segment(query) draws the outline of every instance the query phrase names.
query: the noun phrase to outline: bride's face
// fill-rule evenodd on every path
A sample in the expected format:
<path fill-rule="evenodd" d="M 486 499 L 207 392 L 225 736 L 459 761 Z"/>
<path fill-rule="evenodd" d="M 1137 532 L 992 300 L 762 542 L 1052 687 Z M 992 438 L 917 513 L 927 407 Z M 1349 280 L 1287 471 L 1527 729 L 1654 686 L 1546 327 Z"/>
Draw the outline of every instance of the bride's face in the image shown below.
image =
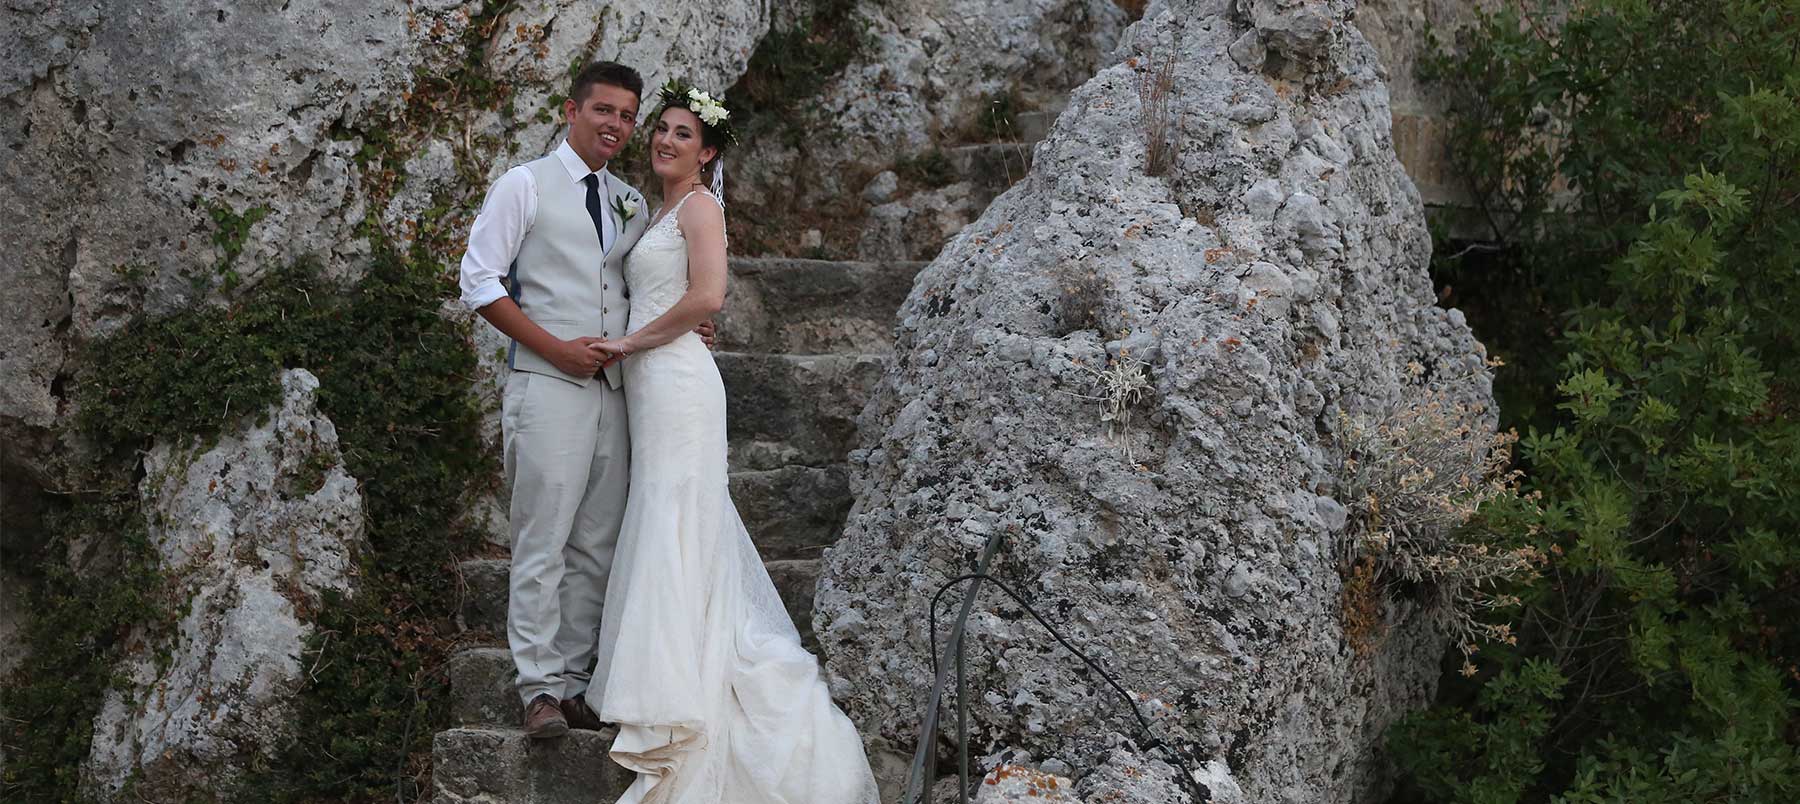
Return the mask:
<path fill-rule="evenodd" d="M 656 123 L 651 137 L 650 150 L 653 171 L 660 177 L 677 179 L 698 173 L 701 167 L 712 159 L 717 153 L 715 148 L 704 146 L 702 138 L 702 124 L 698 116 L 686 108 L 672 107 L 663 111 Z"/>

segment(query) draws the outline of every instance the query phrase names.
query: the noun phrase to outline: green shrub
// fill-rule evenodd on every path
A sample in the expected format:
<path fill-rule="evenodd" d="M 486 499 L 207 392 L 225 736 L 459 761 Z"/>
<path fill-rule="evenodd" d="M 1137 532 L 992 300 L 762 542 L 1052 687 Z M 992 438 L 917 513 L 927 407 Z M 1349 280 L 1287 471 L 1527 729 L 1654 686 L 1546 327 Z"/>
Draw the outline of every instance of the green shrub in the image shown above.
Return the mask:
<path fill-rule="evenodd" d="M 1480 265 L 1437 267 L 1495 292 L 1471 323 L 1514 363 L 1511 421 L 1527 426 L 1520 455 L 1533 505 L 1497 504 L 1483 509 L 1485 526 L 1510 532 L 1551 559 L 1541 577 L 1514 590 L 1523 602 L 1514 644 L 1494 643 L 1473 678 L 1446 677 L 1438 706 L 1401 724 L 1391 740 L 1405 774 L 1399 800 L 1506 802 L 1794 801 L 1800 794 L 1800 599 L 1800 383 L 1800 324 L 1791 307 L 1800 302 L 1800 54 L 1800 2 L 1593 0 L 1567 4 L 1566 17 L 1510 11 L 1483 18 L 1455 55 L 1437 59 L 1428 72 L 1457 96 L 1459 162 L 1495 224 L 1493 249 Z M 1544 350 L 1497 322 L 1515 306 L 1534 318 Z"/>
<path fill-rule="evenodd" d="M 800 104 L 814 97 L 870 43 L 866 25 L 857 9 L 858 0 L 812 0 L 804 5 L 798 23 L 792 28 L 772 30 L 759 41 L 742 76 L 725 94 L 744 118 L 739 130 L 753 137 L 764 131 L 785 131 L 789 138 L 799 137 L 807 129 L 808 115 L 813 111 Z"/>
<path fill-rule="evenodd" d="M 133 633 L 139 628 L 154 636 L 173 624 L 174 610 L 136 506 L 129 502 L 105 501 L 62 505 L 47 518 L 48 529 L 64 537 L 38 549 L 45 554 L 62 548 L 73 537 L 101 537 L 113 548 L 108 567 L 79 575 L 62 560 L 27 560 L 17 565 L 36 569 L 29 600 L 32 616 L 26 620 L 21 642 L 30 648 L 23 662 L 0 686 L 0 709 L 8 714 L 0 731 L 8 758 L 0 781 L 0 801 L 67 802 L 77 801 L 78 770 L 91 748 L 92 725 Z"/>
<path fill-rule="evenodd" d="M 445 681 L 427 668 L 441 668 L 452 647 L 456 595 L 451 564 L 479 544 L 479 536 L 453 525 L 457 505 L 475 484 L 492 480 L 493 468 L 478 446 L 479 407 L 470 387 L 476 365 L 465 328 L 438 313 L 455 291 L 428 260 L 404 258 L 380 248 L 365 278 L 350 288 L 337 288 L 308 263 L 274 271 L 229 307 L 195 309 L 133 324 L 85 350 L 74 390 L 82 406 L 77 427 L 127 460 L 152 441 L 211 438 L 280 400 L 279 371 L 305 367 L 320 379 L 319 406 L 337 428 L 347 469 L 362 483 L 370 548 L 361 558 L 359 594 L 351 601 L 333 597 L 321 604 L 302 658 L 310 672 L 297 704 L 292 740 L 269 766 L 257 768 L 228 800 L 317 801 L 415 800 L 420 797 L 431 735 L 447 723 Z M 92 719 L 117 663 L 115 644 L 139 625 L 152 624 L 184 602 L 160 598 L 152 551 L 145 543 L 134 498 L 103 501 L 111 525 L 92 525 L 92 517 L 53 523 L 52 546 L 78 533 L 103 532 L 123 546 L 122 571 L 77 581 L 54 559 L 30 562 L 48 568 L 35 599 L 30 661 L 6 686 L 5 710 L 22 721 L 8 724 L 6 800 L 76 801 L 76 770 L 88 749 Z"/>

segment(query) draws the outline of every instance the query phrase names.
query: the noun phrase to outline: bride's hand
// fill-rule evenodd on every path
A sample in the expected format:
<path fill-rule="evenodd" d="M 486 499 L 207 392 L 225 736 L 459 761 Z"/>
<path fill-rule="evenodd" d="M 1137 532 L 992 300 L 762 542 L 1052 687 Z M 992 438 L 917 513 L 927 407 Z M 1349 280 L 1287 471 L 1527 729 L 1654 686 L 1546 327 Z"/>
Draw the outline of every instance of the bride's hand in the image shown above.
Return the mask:
<path fill-rule="evenodd" d="M 612 341 L 595 339 L 588 345 L 588 349 L 596 355 L 599 361 L 596 373 L 623 360 L 632 350 L 623 340 Z"/>

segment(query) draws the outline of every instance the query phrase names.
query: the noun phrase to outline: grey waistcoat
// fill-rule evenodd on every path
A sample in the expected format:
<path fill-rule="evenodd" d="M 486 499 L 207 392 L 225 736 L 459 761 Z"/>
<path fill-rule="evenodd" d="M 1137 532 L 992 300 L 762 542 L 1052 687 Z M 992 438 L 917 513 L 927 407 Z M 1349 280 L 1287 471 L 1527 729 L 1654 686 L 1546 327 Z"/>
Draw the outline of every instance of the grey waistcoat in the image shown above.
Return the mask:
<path fill-rule="evenodd" d="M 626 334 L 628 306 L 622 268 L 624 257 L 644 230 L 647 216 L 642 195 L 602 169 L 601 201 L 614 222 L 615 240 L 602 255 L 600 239 L 585 204 L 586 185 L 574 180 L 554 153 L 527 164 L 536 184 L 537 202 L 535 220 L 525 235 L 509 275 L 509 293 L 527 317 L 560 339 L 584 336 L 619 338 Z M 552 376 L 583 386 L 596 379 L 563 373 L 548 360 L 514 341 L 509 352 L 509 365 L 514 369 Z M 636 205 L 636 214 L 621 222 L 614 200 L 622 198 Z M 604 371 L 607 383 L 614 388 L 622 387 L 621 367 L 614 365 Z"/>

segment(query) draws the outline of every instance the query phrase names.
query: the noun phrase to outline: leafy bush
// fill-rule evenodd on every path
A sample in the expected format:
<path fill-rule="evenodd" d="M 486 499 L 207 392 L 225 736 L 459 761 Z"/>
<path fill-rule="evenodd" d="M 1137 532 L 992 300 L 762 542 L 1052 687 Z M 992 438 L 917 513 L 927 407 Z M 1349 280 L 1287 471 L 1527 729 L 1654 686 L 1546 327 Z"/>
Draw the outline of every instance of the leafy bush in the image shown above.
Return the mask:
<path fill-rule="evenodd" d="M 1800 721 L 1795 714 L 1800 662 L 1800 440 L 1796 302 L 1800 302 L 1800 111 L 1800 2 L 1577 0 L 1558 13 L 1505 11 L 1485 18 L 1427 71 L 1457 97 L 1459 162 L 1494 224 L 1493 255 L 1478 266 L 1440 266 L 1441 271 L 1500 290 L 1472 320 L 1479 334 L 1526 367 L 1500 379 L 1520 383 L 1524 490 L 1541 496 L 1537 505 L 1491 504 L 1482 510 L 1486 526 L 1511 532 L 1551 559 L 1542 577 L 1515 590 L 1524 603 L 1514 645 L 1495 644 L 1475 679 L 1447 678 L 1439 706 L 1398 726 L 1391 742 L 1406 774 L 1400 800 L 1507 802 L 1793 801 L 1800 796 Z M 1534 350 L 1505 327 L 1483 329 L 1521 301 L 1525 310 L 1542 310 L 1554 349 Z"/>
<path fill-rule="evenodd" d="M 455 527 L 456 502 L 494 471 L 478 447 L 479 406 L 470 389 L 475 365 L 466 330 L 438 313 L 454 289 L 421 254 L 406 259 L 383 246 L 365 278 L 352 287 L 338 288 L 307 263 L 274 271 L 229 307 L 196 309 L 133 324 L 87 349 L 74 390 L 82 405 L 78 427 L 93 440 L 115 446 L 124 460 L 155 439 L 209 438 L 280 400 L 279 370 L 304 367 L 320 378 L 319 406 L 337 427 L 347 468 L 360 481 L 369 523 L 370 550 L 360 559 L 361 592 L 353 600 L 331 599 L 321 606 L 301 659 L 311 670 L 298 702 L 292 740 L 270 766 L 254 768 L 240 790 L 220 792 L 228 800 L 287 801 L 417 800 L 423 794 L 431 734 L 447 722 L 445 679 L 438 673 L 454 644 L 454 560 L 477 546 L 477 535 Z M 73 579 L 52 560 L 34 561 L 52 570 L 39 584 L 30 628 L 31 658 L 6 684 L 6 710 L 21 720 L 7 724 L 8 773 L 0 790 L 7 800 L 76 801 L 75 772 L 88 749 L 93 716 L 116 664 L 115 645 L 136 627 L 185 606 L 162 589 L 130 495 L 85 507 L 112 512 L 97 526 L 91 516 L 52 526 L 65 536 L 99 531 L 122 546 L 121 570 L 95 579 Z"/>
<path fill-rule="evenodd" d="M 144 523 L 133 505 L 109 501 L 58 506 L 48 519 L 48 528 L 64 537 L 46 548 L 62 548 L 70 538 L 102 536 L 113 546 L 112 565 L 103 570 L 79 575 L 61 561 L 20 562 L 37 570 L 31 602 L 33 615 L 25 622 L 21 641 L 32 649 L 0 689 L 0 704 L 8 716 L 0 732 L 8 759 L 0 781 L 0 800 L 54 802 L 75 800 L 79 768 L 91 749 L 92 725 L 130 639 L 139 626 L 151 634 L 165 632 L 174 622 L 171 592 L 157 568 L 156 552 L 145 537 Z"/>

